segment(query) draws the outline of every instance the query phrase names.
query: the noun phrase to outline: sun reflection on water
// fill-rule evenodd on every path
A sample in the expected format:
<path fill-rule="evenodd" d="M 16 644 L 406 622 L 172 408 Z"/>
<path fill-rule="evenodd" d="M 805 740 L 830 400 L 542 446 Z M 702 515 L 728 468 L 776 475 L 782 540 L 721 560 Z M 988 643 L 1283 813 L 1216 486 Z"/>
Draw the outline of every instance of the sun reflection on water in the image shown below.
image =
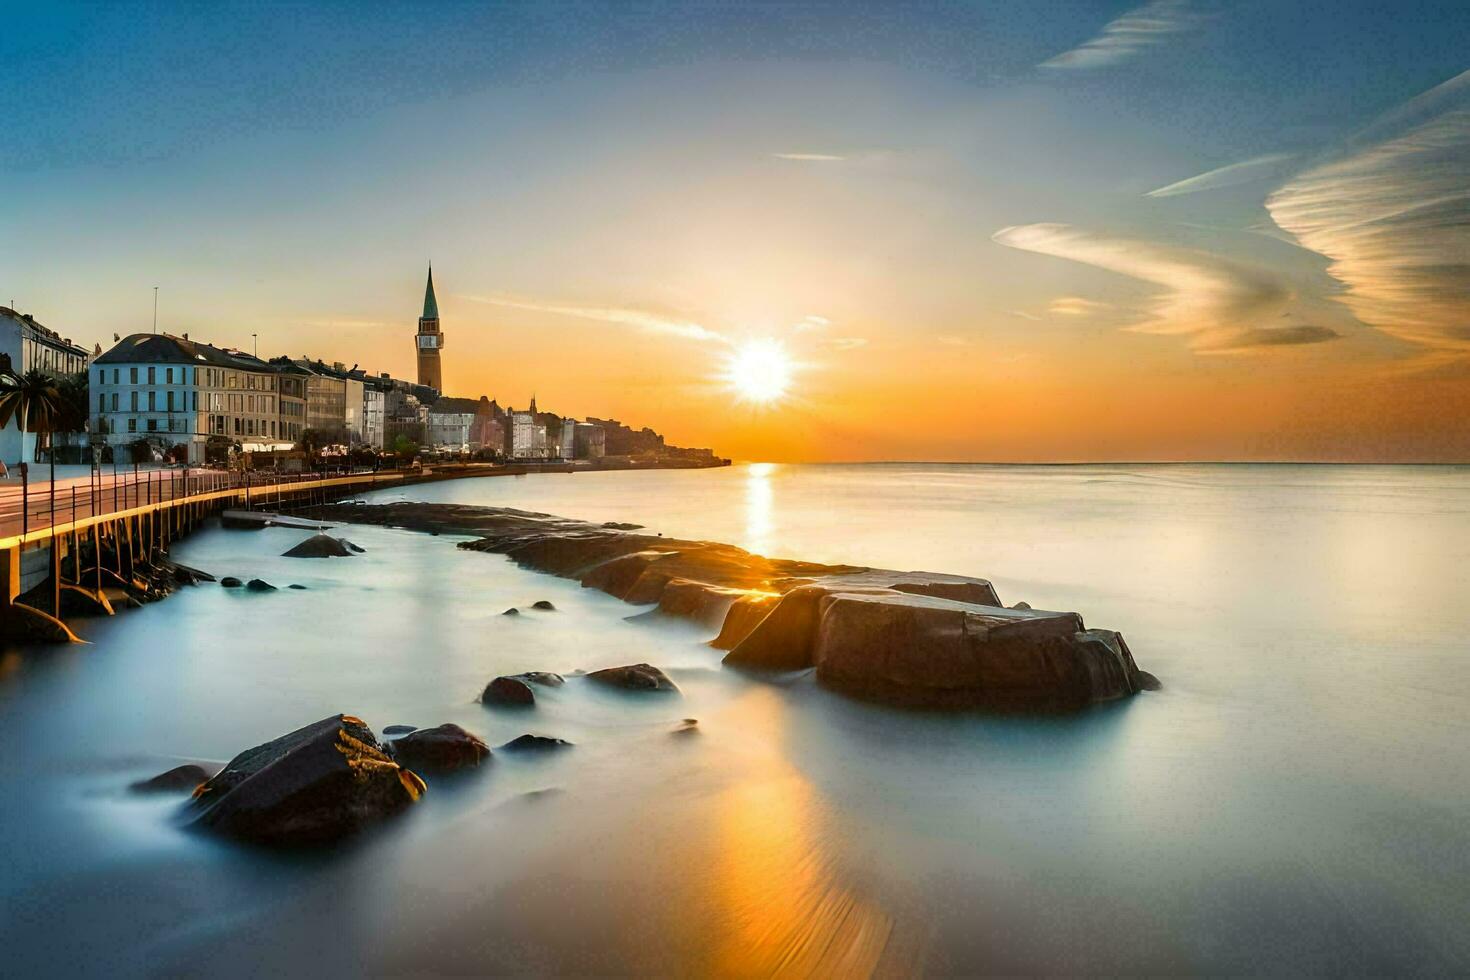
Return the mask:
<path fill-rule="evenodd" d="M 744 547 L 751 552 L 769 556 L 773 526 L 772 518 L 774 501 L 771 477 L 779 467 L 776 463 L 750 463 L 747 468 L 745 487 L 745 504 L 746 522 Z"/>

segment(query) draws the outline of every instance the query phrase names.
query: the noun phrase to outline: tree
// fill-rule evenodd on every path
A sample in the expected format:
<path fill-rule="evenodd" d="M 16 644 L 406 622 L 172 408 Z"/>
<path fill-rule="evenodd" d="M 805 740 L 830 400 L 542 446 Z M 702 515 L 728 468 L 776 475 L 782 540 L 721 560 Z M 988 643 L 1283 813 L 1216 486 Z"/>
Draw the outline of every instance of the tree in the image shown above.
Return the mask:
<path fill-rule="evenodd" d="M 33 369 L 20 376 L 11 371 L 0 376 L 0 428 L 8 425 L 12 418 L 17 419 L 21 432 L 22 453 L 27 431 L 48 435 L 57 431 L 71 431 L 76 419 L 70 402 L 59 386 L 56 378 L 42 370 Z M 55 478 L 55 451 L 50 452 L 50 489 L 54 513 Z"/>

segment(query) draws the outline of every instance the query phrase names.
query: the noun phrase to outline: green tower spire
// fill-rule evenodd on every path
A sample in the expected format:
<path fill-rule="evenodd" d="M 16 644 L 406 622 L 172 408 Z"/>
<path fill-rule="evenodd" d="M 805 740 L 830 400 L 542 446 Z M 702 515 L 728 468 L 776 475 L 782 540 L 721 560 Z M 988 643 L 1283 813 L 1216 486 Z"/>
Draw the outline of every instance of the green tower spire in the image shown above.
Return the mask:
<path fill-rule="evenodd" d="M 424 308 L 422 316 L 425 319 L 438 319 L 438 312 L 432 277 L 432 267 L 430 264 L 429 268 L 424 303 Z"/>

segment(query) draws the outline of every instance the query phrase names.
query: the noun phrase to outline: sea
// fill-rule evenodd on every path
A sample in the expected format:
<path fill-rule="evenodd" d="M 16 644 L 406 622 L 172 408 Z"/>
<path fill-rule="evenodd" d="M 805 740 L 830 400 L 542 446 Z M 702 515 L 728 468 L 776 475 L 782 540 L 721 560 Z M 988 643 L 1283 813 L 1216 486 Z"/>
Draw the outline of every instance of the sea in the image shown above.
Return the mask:
<path fill-rule="evenodd" d="M 462 480 L 375 492 L 365 498 L 511 507 L 737 544 L 765 555 L 989 577 L 1005 602 L 1081 612 L 1088 625 L 1119 630 L 1163 689 L 1065 717 L 919 713 L 852 701 L 819 688 L 805 673 L 761 679 L 723 669 L 709 631 L 455 545 L 457 538 L 346 524 L 338 532 L 367 550 L 352 559 L 284 559 L 304 531 L 203 529 L 175 546 L 174 558 L 217 574 L 262 578 L 283 588 L 266 595 L 199 585 L 137 610 L 77 624 L 87 645 L 6 651 L 0 657 L 0 938 L 5 976 L 282 976 L 421 974 L 863 975 L 868 974 L 1461 974 L 1470 963 L 1470 468 L 1261 465 L 747 465 L 712 470 L 580 473 Z M 214 839 L 184 825 L 180 798 L 136 796 L 127 785 L 189 760 L 221 764 L 246 748 L 340 711 L 374 726 L 460 724 L 497 746 L 528 731 L 567 739 L 573 748 L 532 757 L 499 751 L 480 771 L 436 782 L 410 813 L 340 847 L 306 853 L 271 852 Z M 645 661 L 665 669 L 681 694 L 637 697 L 570 680 L 521 712 L 482 707 L 476 696 L 493 676 L 533 669 L 567 672 Z"/>

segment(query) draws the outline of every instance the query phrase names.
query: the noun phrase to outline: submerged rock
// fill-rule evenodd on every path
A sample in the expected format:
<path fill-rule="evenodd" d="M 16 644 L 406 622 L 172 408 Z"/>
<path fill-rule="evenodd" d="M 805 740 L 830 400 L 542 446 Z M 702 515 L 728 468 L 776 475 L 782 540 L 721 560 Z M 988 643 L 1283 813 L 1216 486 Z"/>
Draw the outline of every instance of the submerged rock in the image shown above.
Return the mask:
<path fill-rule="evenodd" d="M 324 533 L 317 533 L 283 553 L 283 557 L 308 558 L 348 557 L 362 550 L 341 539 L 336 538 Z"/>
<path fill-rule="evenodd" d="M 533 609 L 545 611 L 555 611 L 556 608 L 552 602 L 548 600 L 538 600 L 531 605 Z"/>
<path fill-rule="evenodd" d="M 475 767 L 492 755 L 485 742 L 477 736 L 452 723 L 447 723 L 430 729 L 418 729 L 392 742 L 390 748 L 394 758 L 403 765 L 420 772 L 441 773 Z"/>
<path fill-rule="evenodd" d="M 260 579 L 251 579 L 245 586 L 250 591 L 260 592 L 277 591 L 276 587 L 265 581 Z"/>
<path fill-rule="evenodd" d="M 176 792 L 191 792 L 210 778 L 210 773 L 200 766 L 193 764 L 186 764 L 174 768 L 148 779 L 132 783 L 129 788 L 133 792 L 146 794 Z"/>
<path fill-rule="evenodd" d="M 646 663 L 636 664 L 593 671 L 586 675 L 588 679 L 597 683 L 629 690 L 678 692 L 678 688 L 661 670 Z"/>
<path fill-rule="evenodd" d="M 530 686 L 524 681 L 514 677 L 500 676 L 491 681 L 482 692 L 481 700 L 483 704 L 505 706 L 532 706 L 535 702 L 535 696 Z"/>
<path fill-rule="evenodd" d="M 225 588 L 240 588 L 243 584 L 240 579 L 232 576 L 224 576 L 219 581 L 220 585 Z"/>
<path fill-rule="evenodd" d="M 307 590 L 307 587 L 303 585 L 293 583 L 288 586 L 289 589 L 296 590 Z"/>
<path fill-rule="evenodd" d="M 515 616 L 520 614 L 519 608 L 511 607 L 503 611 L 502 615 L 509 616 Z"/>
<path fill-rule="evenodd" d="M 693 718 L 686 718 L 681 721 L 671 730 L 671 734 L 678 736 L 690 735 L 699 733 L 698 720 Z"/>
<path fill-rule="evenodd" d="M 297 845 L 325 843 L 341 839 L 402 810 L 419 799 L 426 788 L 419 776 L 401 767 L 381 750 L 373 733 L 360 719 L 339 713 L 241 753 L 195 792 L 196 824 L 216 833 L 247 841 L 273 845 Z"/>
<path fill-rule="evenodd" d="M 501 751 L 518 752 L 533 752 L 555 750 L 573 746 L 571 742 L 558 738 L 537 735 L 527 733 L 500 746 Z"/>
<path fill-rule="evenodd" d="M 382 731 L 384 735 L 403 735 L 418 730 L 416 726 L 399 724 L 386 726 Z"/>

